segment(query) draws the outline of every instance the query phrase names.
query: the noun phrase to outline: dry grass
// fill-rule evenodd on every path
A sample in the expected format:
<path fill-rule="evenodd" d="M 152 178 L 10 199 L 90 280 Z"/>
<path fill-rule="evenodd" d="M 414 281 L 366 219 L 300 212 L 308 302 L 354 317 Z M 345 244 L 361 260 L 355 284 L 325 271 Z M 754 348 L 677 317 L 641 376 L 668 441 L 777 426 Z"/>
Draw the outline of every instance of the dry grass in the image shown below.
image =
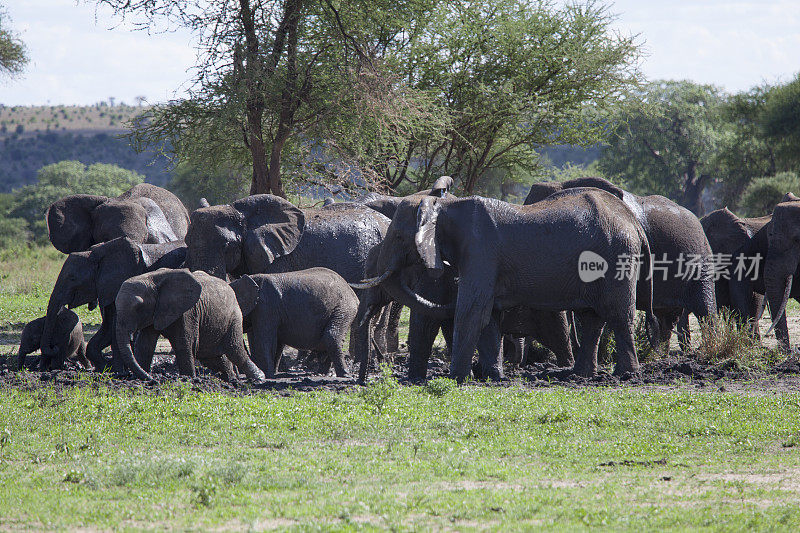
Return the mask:
<path fill-rule="evenodd" d="M 699 343 L 695 351 L 695 357 L 702 362 L 711 363 L 727 363 L 746 368 L 763 368 L 769 365 L 773 365 L 782 359 L 779 350 L 763 347 L 759 339 L 752 336 L 748 328 L 743 327 L 727 310 L 723 310 L 715 316 L 701 322 L 700 326 L 701 332 Z"/>

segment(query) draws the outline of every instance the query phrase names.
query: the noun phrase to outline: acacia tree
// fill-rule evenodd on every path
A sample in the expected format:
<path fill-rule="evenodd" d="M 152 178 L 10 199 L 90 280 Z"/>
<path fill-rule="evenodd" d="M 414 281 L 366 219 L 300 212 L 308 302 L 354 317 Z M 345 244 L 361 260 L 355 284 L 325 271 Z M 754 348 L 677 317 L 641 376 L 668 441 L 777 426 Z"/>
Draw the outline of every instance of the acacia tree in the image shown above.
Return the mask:
<path fill-rule="evenodd" d="M 446 2 L 439 5 L 435 19 L 437 23 L 426 26 L 411 50 L 406 64 L 402 65 L 407 84 L 434 96 L 449 115 L 450 125 L 443 135 L 413 137 L 407 145 L 405 156 L 397 165 L 386 165 L 385 176 L 393 188 L 408 180 L 422 189 L 442 173 L 458 178 L 467 194 L 474 192 L 481 179 L 514 179 L 531 173 L 538 160 L 537 148 L 553 144 L 593 145 L 600 140 L 604 128 L 598 116 L 616 104 L 623 95 L 638 83 L 638 46 L 634 37 L 622 35 L 611 30 L 614 18 L 604 6 L 591 1 L 584 5 L 570 3 L 562 8 L 547 0 L 479 0 L 467 2 Z"/>
<path fill-rule="evenodd" d="M 24 67 L 28 62 L 28 58 L 25 46 L 14 31 L 8 28 L 8 17 L 6 12 L 2 5 L 0 5 L 0 74 L 12 76 L 21 73 Z"/>
<path fill-rule="evenodd" d="M 599 161 L 599 169 L 607 175 L 618 179 L 637 192 L 667 196 L 701 216 L 703 210 L 701 199 L 703 191 L 714 177 L 717 152 L 723 129 L 720 119 L 720 107 L 724 101 L 718 90 L 712 86 L 695 84 L 687 81 L 661 81 L 648 84 L 641 93 L 609 116 L 611 131 Z"/>
<path fill-rule="evenodd" d="M 339 139 L 361 138 L 351 128 L 360 126 L 358 121 L 340 119 L 357 109 L 373 112 L 372 122 L 388 124 L 397 131 L 428 127 L 425 120 L 427 100 L 402 91 L 395 83 L 363 83 L 365 79 L 383 79 L 396 51 L 402 50 L 429 20 L 431 0 L 360 0 L 344 2 L 327 0 L 97 0 L 101 4 L 111 6 L 117 14 L 134 16 L 136 24 L 149 29 L 164 23 L 185 26 L 195 33 L 198 45 L 198 64 L 191 96 L 155 106 L 135 124 L 132 140 L 139 149 L 167 140 L 178 159 L 190 159 L 195 163 L 235 166 L 247 160 L 253 166 L 251 194 L 269 192 L 285 197 L 281 171 L 283 167 L 327 159 L 313 148 L 325 145 L 331 131 L 340 130 Z M 351 141 L 340 144 L 355 153 L 365 150 Z M 364 106 L 369 101 L 378 101 L 380 105 Z"/>

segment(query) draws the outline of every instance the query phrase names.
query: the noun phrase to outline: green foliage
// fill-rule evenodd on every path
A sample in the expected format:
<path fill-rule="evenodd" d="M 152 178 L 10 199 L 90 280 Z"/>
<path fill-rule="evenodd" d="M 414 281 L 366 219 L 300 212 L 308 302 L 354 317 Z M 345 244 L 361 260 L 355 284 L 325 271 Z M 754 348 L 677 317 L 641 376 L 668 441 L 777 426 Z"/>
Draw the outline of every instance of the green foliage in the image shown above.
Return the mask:
<path fill-rule="evenodd" d="M 760 118 L 764 133 L 768 138 L 778 141 L 777 156 L 787 159 L 795 165 L 800 165 L 800 75 L 797 75 L 794 80 L 782 86 L 776 87 L 770 90 Z"/>
<path fill-rule="evenodd" d="M 560 144 L 592 145 L 600 139 L 604 129 L 597 115 L 613 106 L 639 80 L 635 65 L 639 51 L 634 39 L 609 31 L 614 19 L 604 7 L 592 2 L 585 5 L 569 4 L 560 8 L 547 1 L 492 0 L 480 2 L 440 4 L 435 25 L 431 25 L 412 51 L 411 66 L 416 88 L 432 92 L 451 115 L 452 127 L 441 141 L 425 138 L 418 139 L 412 157 L 422 162 L 412 176 L 421 189 L 442 174 L 456 176 L 467 193 L 490 188 L 477 185 L 481 180 L 529 182 L 538 160 L 536 149 L 543 145 Z"/>
<path fill-rule="evenodd" d="M 0 5 L 0 75 L 14 76 L 20 73 L 29 60 L 25 46 L 16 33 L 8 27 L 8 17 L 7 13 L 2 5 Z"/>
<path fill-rule="evenodd" d="M 454 390 L 457 386 L 456 382 L 450 378 L 439 377 L 428 381 L 424 388 L 427 393 L 434 397 L 442 397 Z"/>
<path fill-rule="evenodd" d="M 743 215 L 749 217 L 756 217 L 771 214 L 775 206 L 779 203 L 786 193 L 792 192 L 796 194 L 800 192 L 800 174 L 793 172 L 782 172 L 772 176 L 762 177 L 754 179 L 747 187 L 742 197 L 741 208 Z"/>
<path fill-rule="evenodd" d="M 611 127 L 608 143 L 601 155 L 598 167 L 606 174 L 616 178 L 634 192 L 641 194 L 662 194 L 699 213 L 702 209 L 700 202 L 701 193 L 714 174 L 714 159 L 721 135 L 720 120 L 720 107 L 723 101 L 720 91 L 712 86 L 696 84 L 688 81 L 661 81 L 648 84 L 639 94 L 611 114 L 608 119 Z"/>
<path fill-rule="evenodd" d="M 35 240 L 41 243 L 47 243 L 47 234 L 44 215 L 49 205 L 58 199 L 71 194 L 92 194 L 106 196 L 117 196 L 136 184 L 143 182 L 143 177 L 136 172 L 120 168 L 115 165 L 96 163 L 88 166 L 78 161 L 64 161 L 42 167 L 37 174 L 38 184 L 23 187 L 14 193 L 14 207 L 8 211 L 10 217 L 24 219 Z"/>
<path fill-rule="evenodd" d="M 174 169 L 172 179 L 168 185 L 169 189 L 179 197 L 185 205 L 191 208 L 198 206 L 200 198 L 206 198 L 211 205 L 226 204 L 249 194 L 250 176 L 244 169 L 212 169 L 199 165 L 192 165 L 188 163 L 181 163 Z"/>
<path fill-rule="evenodd" d="M 383 412 L 387 404 L 398 390 L 399 386 L 397 379 L 393 374 L 391 367 L 385 363 L 381 363 L 381 376 L 362 389 L 361 395 L 365 402 L 370 405 L 376 414 L 380 416 Z"/>

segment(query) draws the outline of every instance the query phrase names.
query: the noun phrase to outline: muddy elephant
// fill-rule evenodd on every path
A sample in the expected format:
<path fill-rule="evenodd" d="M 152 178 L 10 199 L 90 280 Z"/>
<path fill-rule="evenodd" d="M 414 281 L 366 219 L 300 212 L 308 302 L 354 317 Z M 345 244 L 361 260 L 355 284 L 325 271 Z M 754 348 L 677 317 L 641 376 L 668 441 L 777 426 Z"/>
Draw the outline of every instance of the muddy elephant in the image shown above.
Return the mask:
<path fill-rule="evenodd" d="M 137 243 L 161 243 L 184 239 L 189 225 L 189 214 L 185 207 L 175 195 L 163 188 L 148 184 L 138 184 L 116 198 L 82 194 L 71 195 L 60 199 L 49 206 L 45 216 L 50 240 L 55 248 L 66 254 L 87 250 L 93 245 L 121 237 L 126 237 Z"/>
<path fill-rule="evenodd" d="M 84 339 L 83 328 L 78 315 L 71 310 L 62 307 L 56 318 L 56 324 L 53 335 L 54 350 L 47 355 L 43 353 L 39 360 L 39 370 L 60 369 L 67 359 L 73 359 L 85 368 L 91 368 L 86 356 L 86 344 Z M 43 316 L 27 323 L 22 331 L 18 355 L 13 367 L 17 369 L 23 368 L 26 356 L 40 349 L 43 329 L 46 317 Z"/>
<path fill-rule="evenodd" d="M 619 338 L 615 373 L 636 372 L 639 368 L 633 341 L 633 326 L 638 289 L 642 304 L 647 307 L 648 332 L 657 335 L 658 325 L 651 310 L 652 284 L 651 278 L 637 279 L 634 268 L 624 271 L 622 276 L 606 275 L 584 282 L 579 273 L 581 254 L 590 253 L 593 260 L 616 266 L 618 258 L 629 258 L 632 268 L 641 255 L 645 273 L 650 273 L 650 248 L 643 230 L 633 213 L 620 199 L 605 191 L 588 188 L 564 190 L 533 205 L 521 206 L 479 197 L 452 200 L 427 196 L 419 202 L 404 200 L 398 207 L 378 256 L 379 277 L 368 282 L 395 283 L 413 299 L 425 300 L 403 282 L 403 271 L 420 262 L 436 278 L 443 273 L 445 262 L 457 270 L 459 278 L 455 308 L 451 376 L 461 382 L 470 375 L 472 357 L 479 342 L 491 347 L 478 359 L 483 375 L 493 379 L 503 378 L 500 355 L 500 311 L 518 306 L 547 311 L 574 310 L 584 326 L 581 345 L 574 369 L 580 375 L 592 375 L 596 371 L 597 342 L 606 322 Z"/>
<path fill-rule="evenodd" d="M 290 272 L 315 267 L 329 268 L 351 283 L 364 277 L 366 259 L 370 250 L 382 241 L 390 221 L 386 217 L 363 205 L 336 204 L 320 209 L 299 209 L 284 199 L 268 194 L 247 197 L 228 205 L 221 205 L 198 209 L 191 214 L 191 224 L 186 241 L 188 246 L 186 263 L 189 270 L 201 270 L 218 277 L 225 277 L 227 273 L 237 277 L 245 274 Z"/>
<path fill-rule="evenodd" d="M 581 187 L 593 187 L 610 192 L 625 202 L 645 231 L 654 259 L 653 290 L 653 309 L 659 321 L 660 342 L 668 342 L 672 331 L 685 309 L 700 319 L 716 313 L 715 289 L 713 276 L 712 251 L 700 222 L 691 211 L 662 196 L 656 195 L 638 196 L 623 190 L 605 179 L 596 177 L 587 177 L 561 182 L 534 183 L 525 201 L 526 205 L 538 202 L 557 191 Z M 687 349 L 689 339 L 688 320 L 685 316 L 679 327 L 679 338 L 682 348 Z"/>
<path fill-rule="evenodd" d="M 726 208 L 716 210 L 701 218 L 701 224 L 705 232 L 713 253 L 720 259 L 717 266 L 718 278 L 715 283 L 716 300 L 718 309 L 725 308 L 736 310 L 731 293 L 731 285 L 736 290 L 742 290 L 737 284 L 738 272 L 736 259 L 757 233 L 772 219 L 772 215 L 753 218 L 741 218 Z M 760 319 L 764 309 L 764 300 L 763 293 L 753 292 L 750 287 L 748 298 L 750 302 L 748 311 L 741 318 L 753 317 L 753 332 L 758 335 L 757 323 Z M 731 258 L 729 263 L 726 258 Z"/>
<path fill-rule="evenodd" d="M 737 256 L 734 260 L 738 262 L 740 254 L 745 261 L 758 266 L 751 276 L 735 276 L 729 284 L 734 305 L 740 316 L 745 316 L 748 311 L 748 295 L 752 292 L 766 295 L 772 317 L 772 324 L 770 330 L 775 329 L 779 348 L 786 353 L 791 349 L 785 310 L 789 298 L 800 299 L 800 284 L 793 281 L 800 278 L 800 199 L 789 192 L 774 209 L 771 220 L 760 229 L 746 245 L 737 251 Z"/>
<path fill-rule="evenodd" d="M 186 269 L 162 269 L 132 277 L 123 283 L 115 300 L 117 315 L 115 330 L 116 339 L 123 362 L 140 380 L 153 380 L 149 373 L 158 338 L 163 334 L 169 341 L 174 351 L 179 372 L 190 377 L 196 377 L 195 359 L 230 381 L 238 379 L 231 362 L 253 382 L 262 382 L 265 374 L 250 360 L 244 345 L 241 313 L 236 295 L 227 282 L 202 272 L 191 272 Z M 137 333 L 134 350 L 130 349 L 133 339 Z"/>
<path fill-rule="evenodd" d="M 115 314 L 115 298 L 122 283 L 129 278 L 159 268 L 180 268 L 183 264 L 186 248 L 182 240 L 161 244 L 139 244 L 126 237 L 120 237 L 92 246 L 89 250 L 71 253 L 65 260 L 50 296 L 42 334 L 43 354 L 54 351 L 59 312 L 65 307 L 73 308 L 88 304 L 92 307 L 99 303 L 102 319 L 101 327 L 90 340 L 85 354 L 99 371 L 108 365 L 101 351 L 113 344 L 113 325 Z M 120 370 L 119 361 L 115 358 L 115 370 Z"/>
<path fill-rule="evenodd" d="M 244 317 L 244 331 L 250 331 L 250 348 L 253 360 L 265 373 L 267 377 L 274 377 L 284 345 L 288 345 L 297 349 L 323 353 L 332 364 L 339 377 L 347 377 L 345 357 L 346 336 L 351 327 L 358 308 L 358 298 L 344 279 L 330 269 L 318 267 L 289 273 L 246 275 L 231 283 Z"/>

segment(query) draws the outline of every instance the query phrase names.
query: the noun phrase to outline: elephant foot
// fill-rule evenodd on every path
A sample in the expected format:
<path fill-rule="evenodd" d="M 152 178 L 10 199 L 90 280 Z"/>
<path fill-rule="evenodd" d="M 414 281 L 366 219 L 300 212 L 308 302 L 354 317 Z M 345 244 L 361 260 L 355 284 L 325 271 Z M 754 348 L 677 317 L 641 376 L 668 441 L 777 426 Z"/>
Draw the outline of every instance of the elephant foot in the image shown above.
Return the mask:
<path fill-rule="evenodd" d="M 585 378 L 590 378 L 596 376 L 596 367 L 586 364 L 575 364 L 572 368 L 572 373 L 578 376 Z"/>
<path fill-rule="evenodd" d="M 503 370 L 493 366 L 484 366 L 477 362 L 473 364 L 472 371 L 475 380 L 480 381 L 494 381 L 498 382 L 504 380 Z"/>
<path fill-rule="evenodd" d="M 614 367 L 613 375 L 619 377 L 635 375 L 639 375 L 641 372 L 640 365 L 624 365 L 619 363 Z"/>

